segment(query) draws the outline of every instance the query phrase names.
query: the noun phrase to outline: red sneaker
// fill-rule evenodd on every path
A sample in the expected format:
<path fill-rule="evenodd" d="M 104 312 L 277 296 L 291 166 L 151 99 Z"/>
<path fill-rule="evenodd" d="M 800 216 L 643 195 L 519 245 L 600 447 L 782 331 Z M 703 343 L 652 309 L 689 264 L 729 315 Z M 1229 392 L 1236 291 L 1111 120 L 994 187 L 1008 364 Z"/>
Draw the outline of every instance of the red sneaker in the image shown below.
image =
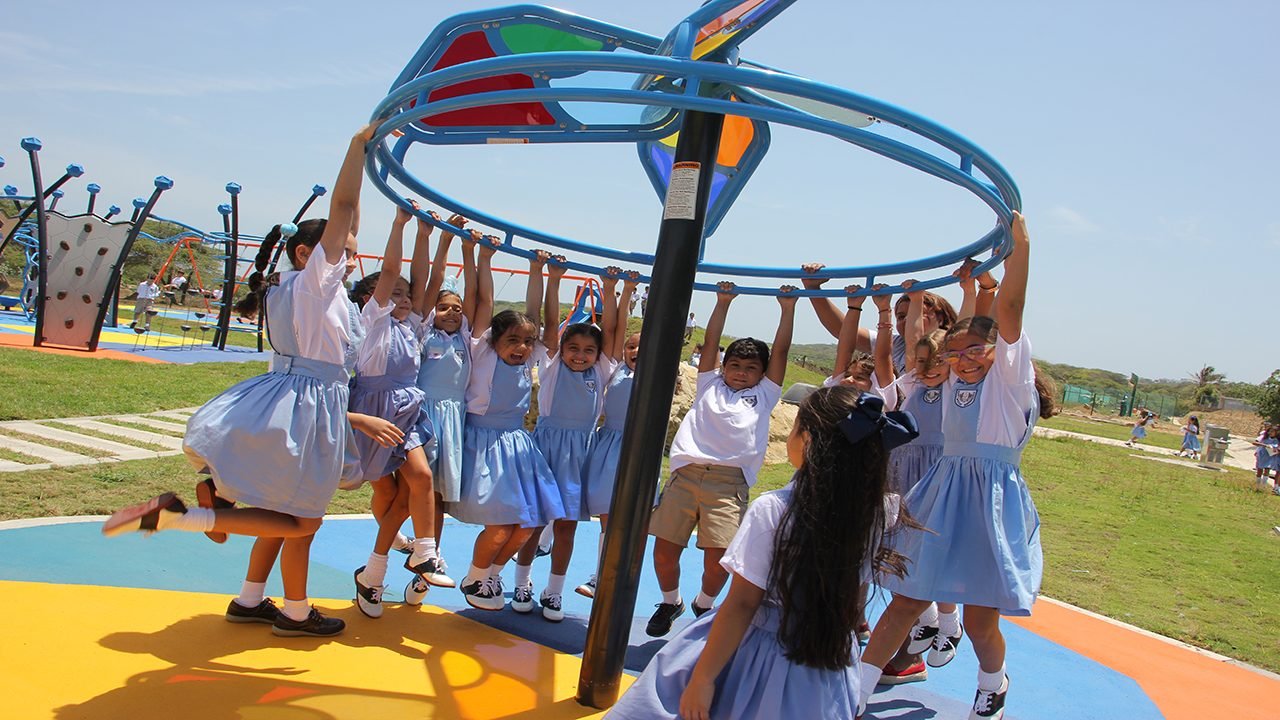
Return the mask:
<path fill-rule="evenodd" d="M 914 662 L 901 668 L 894 668 L 891 664 L 885 666 L 879 684 L 886 685 L 895 685 L 925 681 L 928 676 L 928 671 L 924 662 L 917 656 Z"/>

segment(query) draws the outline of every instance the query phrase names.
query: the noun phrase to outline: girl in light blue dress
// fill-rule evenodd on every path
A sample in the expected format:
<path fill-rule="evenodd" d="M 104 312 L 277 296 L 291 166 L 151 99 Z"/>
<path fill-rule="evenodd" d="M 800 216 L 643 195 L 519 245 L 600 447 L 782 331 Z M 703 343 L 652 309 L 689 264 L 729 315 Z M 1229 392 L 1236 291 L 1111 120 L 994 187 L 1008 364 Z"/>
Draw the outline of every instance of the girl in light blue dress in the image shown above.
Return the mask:
<path fill-rule="evenodd" d="M 462 478 L 459 501 L 451 505 L 451 514 L 461 521 L 485 526 L 475 541 L 471 566 L 461 586 L 466 602 L 479 609 L 497 611 L 505 606 L 501 577 L 502 568 L 539 528 L 567 515 L 553 474 L 523 423 L 530 406 L 533 365 L 545 356 L 545 349 L 538 340 L 535 318 L 542 303 L 543 267 L 550 255 L 539 250 L 530 263 L 525 314 L 508 309 L 490 318 L 493 306 L 491 258 L 501 241 L 489 236 L 480 247 L 477 271 L 477 307 L 471 342 L 471 376 L 467 390 L 467 414 L 463 435 Z"/>
<path fill-rule="evenodd" d="M 947 332 L 942 357 L 952 368 L 942 394 L 944 447 L 942 457 L 902 499 L 906 511 L 928 531 L 904 532 L 895 539 L 894 548 L 908 559 L 908 574 L 903 579 L 889 578 L 882 585 L 895 594 L 873 632 L 863 656 L 862 694 L 864 707 L 887 662 L 931 601 L 965 604 L 964 627 L 979 660 L 978 688 L 970 718 L 1002 718 L 1009 681 L 1005 671 L 1005 647 L 999 626 L 999 615 L 1029 615 L 1040 587 L 1042 567 L 1038 514 L 1019 469 L 1021 455 L 1037 417 L 1052 414 L 1054 396 L 1037 381 L 1030 345 L 1021 325 L 1026 292 L 1029 244 L 1024 218 L 1015 212 L 1012 224 L 1013 250 L 1005 262 L 1005 277 L 994 302 L 995 319 L 983 317 L 961 320 Z"/>
<path fill-rule="evenodd" d="M 624 277 L 622 294 L 619 300 L 614 342 L 608 352 L 616 364 L 616 369 L 606 385 L 604 403 L 604 421 L 592 440 L 583 474 L 582 490 L 586 515 L 599 517 L 601 529 L 597 558 L 600 556 L 617 474 L 623 431 L 630 402 L 637 358 L 640 346 L 640 333 L 627 333 L 630 300 L 638 283 L 639 273 L 631 272 Z M 596 573 L 592 573 L 587 581 L 576 588 L 576 593 L 594 599 L 596 587 Z"/>
<path fill-rule="evenodd" d="M 815 390 L 802 403 L 787 443 L 788 459 L 797 470 L 787 487 L 761 495 L 747 510 L 720 563 L 733 577 L 726 601 L 675 634 L 605 717 L 615 720 L 646 720 L 675 717 L 743 720 L 789 718 L 853 718 L 858 715 L 860 672 L 855 626 L 862 602 L 858 590 L 866 566 L 881 572 L 902 573 L 903 560 L 891 551 L 878 552 L 879 541 L 889 520 L 886 508 L 888 450 L 913 436 L 912 423 L 903 413 L 885 412 L 884 400 L 846 385 Z"/>
<path fill-rule="evenodd" d="M 1256 485 L 1259 490 L 1268 490 L 1270 472 L 1280 467 L 1280 454 L 1276 454 L 1280 447 L 1280 426 L 1269 428 L 1259 435 L 1257 439 L 1250 444 L 1256 446 L 1255 455 Z M 1279 482 L 1276 487 L 1280 487 Z"/>
<path fill-rule="evenodd" d="M 269 231 L 255 259 L 256 272 L 250 278 L 251 293 L 239 309 L 243 312 L 262 310 L 274 352 L 268 373 L 241 382 L 209 401 L 190 417 L 183 446 L 188 458 L 199 471 L 210 473 L 216 496 L 202 483 L 210 507 L 187 508 L 173 493 L 165 493 L 145 503 L 118 511 L 104 523 L 103 534 L 171 529 L 257 536 L 241 596 L 230 603 L 226 615 L 228 621 L 272 623 L 275 635 L 332 636 L 344 630 L 343 620 L 324 617 L 307 603 L 306 581 L 311 541 L 339 482 L 355 468 L 354 439 L 347 412 L 349 378 L 359 333 L 354 324 L 343 280 L 355 269 L 356 235 L 365 147 L 376 126 L 370 124 L 352 139 L 331 197 L 329 217 Z M 285 591 L 284 607 L 279 609 L 262 595 L 266 579 L 282 547 L 281 570 Z M 287 235 L 286 254 L 296 270 L 263 277 L 275 245 Z M 393 434 L 383 423 L 352 417 L 363 431 L 386 438 Z M 255 507 L 225 507 L 232 501 Z"/>
<path fill-rule="evenodd" d="M 384 256 L 383 271 L 364 277 L 352 292 L 363 304 L 361 322 L 367 334 L 359 353 L 351 393 L 350 410 L 390 421 L 403 433 L 403 440 L 392 447 L 384 447 L 370 438 L 356 437 L 361 465 L 355 482 L 343 486 L 349 490 L 369 481 L 375 490 L 370 504 L 379 529 L 368 562 L 354 573 L 357 606 L 368 618 L 381 617 L 387 554 L 407 514 L 412 520 L 416 536 L 404 565 L 415 577 L 405 590 L 406 604 L 421 604 L 428 586 L 454 587 L 453 581 L 444 574 L 437 554 L 435 496 L 428 458 L 436 437 L 425 409 L 425 396 L 417 384 L 425 326 L 424 318 L 413 308 L 422 306 L 426 279 L 420 272 L 412 284 L 400 276 L 404 228 L 412 217 L 409 211 L 398 208 Z M 420 268 L 428 261 L 431 224 L 420 215 L 412 264 Z"/>
<path fill-rule="evenodd" d="M 1199 438 L 1200 430 L 1198 415 L 1191 415 L 1187 423 L 1183 426 L 1184 436 L 1182 444 L 1178 455 L 1198 459 L 1201 451 L 1201 443 Z"/>
<path fill-rule="evenodd" d="M 605 402 L 605 388 L 618 364 L 604 348 L 613 347 L 617 318 L 615 289 L 620 269 L 611 266 L 601 278 L 602 329 L 588 323 L 567 324 L 561 336 L 559 302 L 560 281 L 566 270 L 563 257 L 556 256 L 549 267 L 544 309 L 543 343 L 546 353 L 539 359 L 539 416 L 533 438 L 551 469 L 558 487 L 565 515 L 554 523 L 550 578 L 539 599 L 544 619 L 554 622 L 563 621 L 562 597 L 566 574 L 573 550 L 578 519 L 589 519 L 584 492 L 584 472 L 588 455 Z M 533 608 L 531 566 L 537 552 L 542 529 L 538 529 L 518 554 L 512 610 L 528 614 Z"/>

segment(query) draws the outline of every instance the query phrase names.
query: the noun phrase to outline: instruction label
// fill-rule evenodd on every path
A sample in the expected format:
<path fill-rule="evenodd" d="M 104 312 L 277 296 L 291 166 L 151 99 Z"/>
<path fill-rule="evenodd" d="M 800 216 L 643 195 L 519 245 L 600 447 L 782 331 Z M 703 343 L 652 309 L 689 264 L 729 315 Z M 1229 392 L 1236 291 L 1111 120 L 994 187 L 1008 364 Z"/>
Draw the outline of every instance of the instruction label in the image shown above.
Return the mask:
<path fill-rule="evenodd" d="M 686 220 L 695 220 L 697 206 L 697 189 L 700 172 L 700 163 L 689 161 L 674 163 L 671 173 L 664 205 L 663 220 L 675 219 Z"/>

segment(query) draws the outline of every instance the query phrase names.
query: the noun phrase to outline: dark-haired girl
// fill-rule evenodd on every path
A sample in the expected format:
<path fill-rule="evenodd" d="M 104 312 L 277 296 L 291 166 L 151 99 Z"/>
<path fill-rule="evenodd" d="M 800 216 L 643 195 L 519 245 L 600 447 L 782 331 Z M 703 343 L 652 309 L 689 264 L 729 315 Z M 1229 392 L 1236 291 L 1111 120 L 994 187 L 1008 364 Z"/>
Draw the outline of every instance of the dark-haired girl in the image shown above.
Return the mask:
<path fill-rule="evenodd" d="M 530 261 L 525 314 L 510 309 L 491 317 L 494 299 L 491 259 L 501 241 L 489 236 L 479 247 L 476 317 L 471 340 L 471 376 L 467 391 L 467 415 L 463 436 L 462 481 L 459 501 L 451 506 L 451 514 L 461 521 L 485 526 L 475 541 L 472 564 L 461 586 L 466 602 L 479 609 L 498 611 L 505 606 L 501 576 L 502 568 L 534 533 L 534 529 L 566 516 L 554 475 L 523 424 L 531 399 L 533 365 L 546 352 L 537 336 L 536 318 L 542 303 L 543 267 L 550 255 L 539 250 Z"/>
<path fill-rule="evenodd" d="M 263 278 L 275 245 L 283 235 L 279 225 L 264 238 L 250 281 L 251 294 L 239 310 L 250 313 L 261 307 L 274 353 L 268 373 L 239 383 L 203 405 L 189 420 L 183 448 L 194 467 L 211 475 L 212 483 L 198 485 L 198 493 L 221 505 L 238 502 L 255 507 L 188 508 L 172 493 L 165 493 L 145 503 L 116 512 L 103 526 L 103 534 L 170 529 L 257 536 L 241 596 L 230 603 L 225 617 L 232 622 L 268 622 L 276 635 L 334 636 L 345 628 L 342 620 L 324 617 L 308 604 L 306 587 L 310 545 L 327 507 L 345 472 L 354 468 L 354 438 L 347 414 L 349 375 L 355 359 L 358 328 L 343 282 L 355 266 L 358 207 L 365 148 L 376 126 L 370 125 L 353 136 L 331 197 L 328 219 L 302 222 L 286 243 L 286 253 L 296 270 Z M 281 570 L 286 595 L 281 610 L 262 595 L 266 577 L 282 547 Z M 388 443 L 399 433 L 382 420 L 352 417 L 352 422 Z"/>
<path fill-rule="evenodd" d="M 787 443 L 788 459 L 797 470 L 787 487 L 764 494 L 751 504 L 720 563 L 733 576 L 727 598 L 719 607 L 678 632 L 655 657 L 607 717 L 620 719 L 681 718 L 685 720 L 773 718 L 854 718 L 857 713 L 860 678 L 854 628 L 863 610 L 858 589 L 867 566 L 901 573 L 901 560 L 879 549 L 879 540 L 890 522 L 884 500 L 887 489 L 886 464 L 890 448 L 913 437 L 913 423 L 901 413 L 885 412 L 883 400 L 846 385 L 815 390 L 801 405 Z"/>
<path fill-rule="evenodd" d="M 544 305 L 543 351 L 539 358 L 539 416 L 533 438 L 552 471 L 565 513 L 563 518 L 554 522 L 550 577 L 539 598 L 543 618 L 555 623 L 563 619 L 562 599 L 567 569 L 573 552 L 577 521 L 589 517 L 583 492 L 583 476 L 588 454 L 604 405 L 606 384 L 617 365 L 611 354 L 603 351 L 614 344 L 617 306 L 614 293 L 620 269 L 612 266 L 601 276 L 602 316 L 603 331 L 590 323 L 566 324 L 561 335 L 559 304 L 560 282 L 566 270 L 563 256 L 556 256 L 549 265 Z M 533 610 L 533 588 L 530 574 L 541 532 L 539 528 L 521 550 L 517 560 L 512 609 L 522 614 Z"/>
<path fill-rule="evenodd" d="M 1028 616 L 1040 588 L 1042 564 L 1038 514 L 1019 469 L 1021 455 L 1037 418 L 1053 414 L 1053 394 L 1038 383 L 1028 338 L 1023 332 L 1022 313 L 1026 295 L 1029 243 L 1024 218 L 1015 212 L 1012 224 L 1013 250 L 1006 261 L 1004 279 L 994 304 L 996 319 L 982 317 L 960 320 L 946 332 L 941 356 L 952 372 L 942 394 L 944 447 L 942 457 L 904 497 L 904 508 L 929 532 L 904 532 L 893 545 L 909 562 L 906 578 L 887 578 L 883 585 L 895 595 L 877 624 L 863 655 L 862 699 L 865 705 L 885 665 L 930 601 L 964 604 L 964 628 L 979 660 L 978 688 L 970 719 L 1002 718 L 1009 681 L 1005 671 L 1005 643 L 999 627 L 1000 614 Z"/>

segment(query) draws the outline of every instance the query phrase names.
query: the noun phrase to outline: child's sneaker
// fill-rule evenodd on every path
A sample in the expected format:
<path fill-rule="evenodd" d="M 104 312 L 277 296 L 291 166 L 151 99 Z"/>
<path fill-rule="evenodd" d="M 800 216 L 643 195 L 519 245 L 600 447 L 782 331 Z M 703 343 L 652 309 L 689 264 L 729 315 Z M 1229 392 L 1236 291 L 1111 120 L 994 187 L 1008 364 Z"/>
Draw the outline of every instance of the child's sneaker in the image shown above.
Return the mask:
<path fill-rule="evenodd" d="M 595 574 L 592 574 L 588 581 L 578 586 L 575 590 L 578 594 L 588 598 L 595 598 L 597 578 Z"/>
<path fill-rule="evenodd" d="M 670 632 L 673 622 L 685 611 L 685 604 L 681 601 L 680 604 L 660 603 L 656 605 L 656 610 L 650 619 L 646 627 L 646 634 L 652 637 L 661 637 Z"/>
<path fill-rule="evenodd" d="M 980 689 L 976 693 L 973 708 L 968 720 L 1000 720 L 1004 715 L 1005 702 L 1010 679 L 1006 673 L 998 691 L 987 691 Z"/>
<path fill-rule="evenodd" d="M 280 612 L 273 624 L 272 633 L 284 637 L 303 636 L 328 637 L 340 634 L 345 628 L 345 622 L 337 618 L 331 618 L 321 615 L 316 608 L 312 607 L 306 619 L 302 621 L 296 621 L 288 617 L 284 612 Z"/>
<path fill-rule="evenodd" d="M 461 590 L 468 604 L 478 609 L 493 611 L 501 611 L 505 605 L 505 599 L 497 582 L 492 578 L 484 578 L 463 586 Z"/>
<path fill-rule="evenodd" d="M 926 681 L 928 676 L 927 669 L 924 662 L 918 659 L 900 668 L 893 667 L 892 662 L 884 667 L 878 684 L 884 685 L 895 685 Z"/>
<path fill-rule="evenodd" d="M 533 609 L 534 605 L 532 592 L 533 588 L 531 583 L 526 585 L 517 585 L 514 590 L 511 605 L 512 609 L 516 612 L 523 614 L 530 613 Z"/>
<path fill-rule="evenodd" d="M 392 543 L 391 549 L 407 555 L 412 554 L 414 538 L 409 537 L 398 531 Z"/>
<path fill-rule="evenodd" d="M 913 627 L 909 639 L 909 643 L 907 647 L 907 652 L 913 654 L 922 654 L 932 646 L 933 640 L 939 633 L 939 627 L 936 625 L 922 625 L 917 623 Z"/>
<path fill-rule="evenodd" d="M 963 628 L 954 636 L 947 637 L 940 632 L 934 637 L 927 659 L 927 663 L 930 667 L 941 668 L 948 664 L 956 655 L 958 644 L 963 636 Z"/>
<path fill-rule="evenodd" d="M 443 573 L 442 563 L 438 557 L 428 557 L 423 561 L 416 564 L 411 564 L 413 560 L 412 556 L 406 559 L 404 566 L 407 570 L 420 576 L 432 585 L 439 587 L 452 588 L 456 586 L 455 582 Z"/>
<path fill-rule="evenodd" d="M 186 506 L 171 492 L 167 492 L 143 503 L 121 509 L 110 516 L 102 525 L 102 533 L 106 536 L 113 536 L 136 531 L 149 533 L 165 529 L 171 525 L 173 518 L 187 512 Z"/>
<path fill-rule="evenodd" d="M 695 619 L 700 617 L 704 614 L 710 611 L 712 608 L 709 607 L 705 608 L 698 606 L 695 600 L 690 603 L 690 607 L 695 618 Z"/>
<path fill-rule="evenodd" d="M 404 600 L 407 605 L 417 606 L 421 605 L 428 593 L 431 586 L 424 579 L 419 576 L 415 575 L 406 586 L 404 593 Z"/>
<path fill-rule="evenodd" d="M 562 607 L 562 598 L 560 593 L 550 593 L 544 590 L 541 594 L 540 599 L 540 603 L 542 607 L 542 614 L 545 619 L 551 622 L 559 622 L 563 620 L 564 614 Z"/>
<path fill-rule="evenodd" d="M 234 599 L 230 601 L 224 616 L 228 622 L 239 623 L 260 623 L 273 624 L 279 613 L 279 609 L 271 599 L 265 597 L 257 606 L 250 608 L 242 605 Z"/>
<path fill-rule="evenodd" d="M 383 611 L 382 596 L 386 586 L 367 586 L 361 580 L 361 574 L 366 568 L 362 566 L 354 572 L 354 580 L 356 588 L 356 595 L 355 599 L 358 607 L 363 614 L 370 618 L 381 618 Z"/>
<path fill-rule="evenodd" d="M 226 509 L 234 507 L 234 503 L 218 496 L 216 492 L 216 487 L 211 477 L 196 484 L 196 491 L 197 503 L 200 508 L 213 509 Z M 208 531 L 204 534 L 214 542 L 219 544 L 226 543 L 228 533 L 216 531 Z"/>

